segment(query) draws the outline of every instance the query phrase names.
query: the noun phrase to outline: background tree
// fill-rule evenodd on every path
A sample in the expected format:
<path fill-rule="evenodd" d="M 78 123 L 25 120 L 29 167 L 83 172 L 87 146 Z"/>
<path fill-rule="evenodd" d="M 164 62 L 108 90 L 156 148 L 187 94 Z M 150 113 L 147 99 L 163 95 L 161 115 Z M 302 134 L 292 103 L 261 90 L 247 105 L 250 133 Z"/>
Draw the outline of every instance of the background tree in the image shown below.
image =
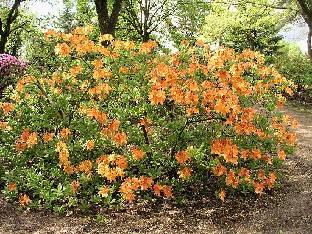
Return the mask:
<path fill-rule="evenodd" d="M 23 20 L 16 24 L 20 15 L 20 11 L 19 10 L 21 3 L 26 0 L 14 0 L 14 2 L 7 0 L 6 0 L 1 3 L 0 4 L 1 9 L 0 10 L 0 53 L 5 53 L 6 49 L 6 45 L 8 41 L 10 36 L 12 35 L 18 30 L 25 27 L 28 22 L 27 20 L 23 22 Z"/>
<path fill-rule="evenodd" d="M 196 37 L 201 34 L 201 30 L 204 25 L 205 21 L 205 17 L 210 13 L 211 3 L 203 0 L 175 0 L 171 3 L 176 7 L 172 11 L 167 22 L 167 26 L 170 38 L 172 40 L 178 45 L 183 40 L 187 40 L 191 41 L 196 40 Z"/>
<path fill-rule="evenodd" d="M 242 51 L 246 48 L 259 51 L 267 55 L 272 55 L 279 47 L 278 42 L 283 38 L 277 34 L 295 15 L 295 11 L 290 6 L 286 6 L 288 2 L 264 0 L 251 1 L 247 0 L 238 0 L 226 1 L 222 0 L 212 4 L 211 12 L 206 18 L 205 24 L 202 31 L 203 35 L 209 42 L 226 46 L 231 47 L 238 51 Z"/>
<path fill-rule="evenodd" d="M 61 29 L 63 31 L 68 33 L 78 26 L 83 26 L 89 24 L 96 24 L 96 14 L 94 2 L 92 2 L 85 0 L 63 0 L 63 5 L 64 7 L 60 13 L 56 23 L 57 27 Z"/>
<path fill-rule="evenodd" d="M 166 0 L 124 0 L 124 7 L 122 17 L 126 24 L 127 29 L 131 31 L 134 30 L 140 39 L 140 41 L 145 42 L 149 40 L 152 34 L 160 31 L 160 28 L 165 26 L 165 22 L 171 13 L 173 8 L 171 2 Z"/>
<path fill-rule="evenodd" d="M 122 4 L 123 0 L 116 0 L 112 1 L 104 0 L 94 0 L 98 19 L 98 23 L 100 30 L 101 34 L 110 34 L 114 36 L 115 36 L 116 27 L 118 20 L 119 15 L 122 8 Z"/>
<path fill-rule="evenodd" d="M 312 1 L 310 0 L 297 0 L 298 7 L 302 16 L 307 24 L 309 29 L 308 34 L 307 46 L 308 48 L 308 54 L 311 61 L 312 61 L 312 46 L 311 42 L 312 32 Z"/>

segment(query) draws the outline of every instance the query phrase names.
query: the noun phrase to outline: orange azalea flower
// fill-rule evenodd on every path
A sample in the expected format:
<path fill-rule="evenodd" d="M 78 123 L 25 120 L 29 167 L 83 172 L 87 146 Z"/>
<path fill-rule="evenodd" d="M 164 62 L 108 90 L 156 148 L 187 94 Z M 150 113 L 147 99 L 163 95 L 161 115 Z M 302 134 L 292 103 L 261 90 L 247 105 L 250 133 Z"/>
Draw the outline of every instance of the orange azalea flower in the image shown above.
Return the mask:
<path fill-rule="evenodd" d="M 107 187 L 103 187 L 99 188 L 99 190 L 98 194 L 102 196 L 103 197 L 107 197 L 108 195 L 109 189 L 110 191 L 110 186 L 105 186 Z"/>
<path fill-rule="evenodd" d="M 238 175 L 243 178 L 244 178 L 244 180 L 248 182 L 249 180 L 250 182 L 250 171 L 246 168 L 241 168 L 241 169 Z"/>
<path fill-rule="evenodd" d="M 25 194 L 22 196 L 20 196 L 19 201 L 23 208 L 25 208 L 27 204 L 31 202 L 30 198 Z"/>
<path fill-rule="evenodd" d="M 124 170 L 125 169 L 128 167 L 128 163 L 127 159 L 123 156 L 119 156 L 119 158 L 116 163 L 117 167 L 118 167 Z"/>
<path fill-rule="evenodd" d="M 121 146 L 122 145 L 127 144 L 127 137 L 125 133 L 123 132 L 120 133 L 119 131 L 118 133 L 116 133 L 114 137 L 113 138 L 113 139 L 117 146 Z"/>
<path fill-rule="evenodd" d="M 8 187 L 9 191 L 16 191 L 17 189 L 17 184 L 15 182 L 11 181 L 10 180 Z"/>
<path fill-rule="evenodd" d="M 146 190 L 152 187 L 153 182 L 154 183 L 152 178 L 150 177 L 141 176 L 139 179 L 139 183 L 142 190 Z"/>
<path fill-rule="evenodd" d="M 172 186 L 170 186 L 166 185 L 168 186 L 163 186 L 162 190 L 163 190 L 164 193 L 166 198 L 168 199 L 173 197 L 172 188 Z"/>
<path fill-rule="evenodd" d="M 125 67 L 121 67 L 120 69 L 119 67 L 119 72 L 124 73 L 122 74 L 126 74 L 127 73 L 129 69 Z"/>
<path fill-rule="evenodd" d="M 290 145 L 296 142 L 297 141 L 297 137 L 295 133 L 286 133 L 285 136 L 285 140 L 288 145 Z"/>
<path fill-rule="evenodd" d="M 298 120 L 296 119 L 294 119 L 291 124 L 292 129 L 293 128 L 297 128 L 298 126 Z"/>
<path fill-rule="evenodd" d="M 10 103 L 3 103 L 2 106 L 2 108 L 4 112 L 4 114 L 8 114 L 10 112 L 14 111 L 14 106 Z"/>
<path fill-rule="evenodd" d="M 54 52 L 55 50 L 55 53 L 65 57 L 66 55 L 67 57 L 70 53 L 71 49 L 66 43 L 58 43 L 55 47 Z"/>
<path fill-rule="evenodd" d="M 224 189 L 220 189 L 222 190 L 219 192 L 219 197 L 223 203 L 225 200 L 226 193 Z"/>
<path fill-rule="evenodd" d="M 161 184 L 155 183 L 157 184 L 154 184 L 153 190 L 155 195 L 158 196 L 162 195 L 161 194 L 162 189 L 163 191 L 163 186 L 159 185 Z"/>
<path fill-rule="evenodd" d="M 282 108 L 284 106 L 284 102 L 280 100 L 277 102 L 277 107 L 280 108 Z"/>
<path fill-rule="evenodd" d="M 69 153 L 67 149 L 62 149 L 59 153 L 59 159 L 60 163 L 64 165 L 65 164 L 68 162 L 69 157 Z"/>
<path fill-rule="evenodd" d="M 283 150 L 279 148 L 278 149 L 278 158 L 281 160 L 285 160 L 286 159 L 286 155 L 284 151 L 285 150 Z"/>
<path fill-rule="evenodd" d="M 215 140 L 212 142 L 211 151 L 212 154 L 217 154 L 224 157 L 223 158 L 227 161 L 225 162 L 230 162 L 234 164 L 237 164 L 238 162 L 238 148 L 236 144 L 229 139 L 225 138 L 227 139 L 219 139 Z"/>
<path fill-rule="evenodd" d="M 54 135 L 54 133 L 44 133 L 43 135 L 43 139 L 44 143 L 48 143 L 49 142 L 53 139 Z"/>
<path fill-rule="evenodd" d="M 133 159 L 137 161 L 138 160 L 142 159 L 144 157 L 145 153 L 144 151 L 139 149 L 135 147 L 133 148 L 132 149 L 132 155 Z"/>
<path fill-rule="evenodd" d="M 122 193 L 122 195 L 123 199 L 128 202 L 130 203 L 134 201 L 136 197 L 132 191 L 128 191 L 130 192 Z"/>
<path fill-rule="evenodd" d="M 139 180 L 135 177 L 131 178 L 129 177 L 121 184 L 119 189 L 122 194 L 123 197 L 126 201 L 131 202 L 135 199 L 135 194 L 134 196 L 133 191 L 137 191 L 139 187 Z"/>
<path fill-rule="evenodd" d="M 175 155 L 176 159 L 179 164 L 185 164 L 189 159 L 190 161 L 190 154 L 186 151 L 182 150 L 180 151 Z"/>
<path fill-rule="evenodd" d="M 74 170 L 75 169 L 73 165 L 70 165 L 70 162 L 66 162 L 66 164 L 64 164 L 64 166 L 63 171 L 67 174 L 73 174 Z"/>
<path fill-rule="evenodd" d="M 73 194 L 76 194 L 78 189 L 79 189 L 80 183 L 77 179 L 76 181 L 71 182 L 70 184 Z"/>
<path fill-rule="evenodd" d="M 83 67 L 80 65 L 76 65 L 78 66 L 75 66 L 70 69 L 70 74 L 71 72 L 72 76 L 76 76 L 77 75 L 83 71 Z"/>
<path fill-rule="evenodd" d="M 254 148 L 253 148 L 251 152 L 251 153 L 250 157 L 256 159 L 256 160 L 260 160 L 262 157 L 262 153 L 260 149 Z"/>
<path fill-rule="evenodd" d="M 289 115 L 283 115 L 282 117 L 282 121 L 287 124 L 290 122 L 291 118 L 291 116 Z"/>
<path fill-rule="evenodd" d="M 71 133 L 70 129 L 66 128 L 62 128 L 61 131 L 61 135 L 62 139 L 66 140 L 70 134 Z"/>
<path fill-rule="evenodd" d="M 189 45 L 189 41 L 187 40 L 182 40 L 181 43 L 181 45 Z"/>
<path fill-rule="evenodd" d="M 188 167 L 184 167 L 179 173 L 179 178 L 185 179 L 191 177 L 191 173 L 192 169 Z"/>
<path fill-rule="evenodd" d="M 108 41 L 113 41 L 114 39 L 114 37 L 110 34 L 104 34 L 99 37 L 99 42 Z"/>
<path fill-rule="evenodd" d="M 152 124 L 152 120 L 149 118 L 142 118 L 140 121 L 140 125 L 144 126 L 148 126 Z"/>
<path fill-rule="evenodd" d="M 108 164 L 109 163 L 108 158 L 108 156 L 106 155 L 103 155 L 99 156 L 96 160 L 96 164 L 98 164 L 102 162 L 105 164 Z"/>
<path fill-rule="evenodd" d="M 24 151 L 25 150 L 27 146 L 26 143 L 22 142 L 23 143 L 19 142 L 16 144 L 16 151 Z"/>
<path fill-rule="evenodd" d="M 54 151 L 58 152 L 63 149 L 66 149 L 67 151 L 67 146 L 65 142 L 60 141 L 60 143 L 59 141 L 56 145 L 56 150 Z"/>
<path fill-rule="evenodd" d="M 258 178 L 259 180 L 263 180 L 267 177 L 266 176 L 264 171 L 260 169 L 258 173 Z"/>
<path fill-rule="evenodd" d="M 96 59 L 98 60 L 94 60 L 92 63 L 93 66 L 97 69 L 101 68 L 103 64 L 103 61 L 100 59 Z"/>
<path fill-rule="evenodd" d="M 109 130 L 114 132 L 118 131 L 120 123 L 121 122 L 115 119 L 108 125 L 108 128 Z"/>
<path fill-rule="evenodd" d="M 242 150 L 240 151 L 241 157 L 242 158 L 245 160 L 249 157 L 250 153 L 248 150 Z"/>
<path fill-rule="evenodd" d="M 200 39 L 199 38 L 196 42 L 196 45 L 200 47 L 204 45 L 204 41 Z"/>
<path fill-rule="evenodd" d="M 2 130 L 5 130 L 7 127 L 7 123 L 0 121 L 0 126 Z"/>
<path fill-rule="evenodd" d="M 116 170 L 114 169 L 112 169 L 108 168 L 106 173 L 105 175 L 106 179 L 110 181 L 111 182 L 116 181 L 116 179 L 118 175 Z"/>
<path fill-rule="evenodd" d="M 275 182 L 277 178 L 276 174 L 273 172 L 272 171 L 269 175 L 268 180 L 267 178 L 266 183 L 268 187 L 268 189 L 272 189 L 274 186 Z"/>
<path fill-rule="evenodd" d="M 62 93 L 62 89 L 57 87 L 57 88 L 54 89 L 54 94 L 58 95 Z"/>
<path fill-rule="evenodd" d="M 161 89 L 155 89 L 151 90 L 151 91 L 149 95 L 149 99 L 152 105 L 163 104 L 166 98 L 166 96 L 165 92 Z"/>
<path fill-rule="evenodd" d="M 272 158 L 267 155 L 263 155 L 262 158 L 267 161 L 268 166 L 269 165 L 272 165 L 273 161 L 272 163 Z"/>
<path fill-rule="evenodd" d="M 255 193 L 260 194 L 258 195 L 262 195 L 263 194 L 264 186 L 262 183 L 254 182 L 253 181 L 253 185 L 255 188 Z"/>
<path fill-rule="evenodd" d="M 170 88 L 170 93 L 171 99 L 175 101 L 176 104 L 179 104 L 184 102 L 185 101 L 184 98 L 184 94 L 181 88 L 176 86 L 174 86 Z"/>
<path fill-rule="evenodd" d="M 27 146 L 31 148 L 35 145 L 37 144 L 37 135 L 38 137 L 37 133 L 34 132 L 30 134 L 26 142 Z"/>
<path fill-rule="evenodd" d="M 199 114 L 199 109 L 195 107 L 191 107 L 187 109 L 186 112 L 188 116 L 189 116 L 193 114 Z"/>
<path fill-rule="evenodd" d="M 84 173 L 89 174 L 91 173 L 92 165 L 91 161 L 89 160 L 85 160 L 83 161 L 78 165 L 77 170 L 81 172 L 86 172 Z"/>
<path fill-rule="evenodd" d="M 222 175 L 227 173 L 227 170 L 220 162 L 215 168 L 213 171 L 213 174 L 217 176 L 222 176 Z"/>
<path fill-rule="evenodd" d="M 225 181 L 227 185 L 234 187 L 232 188 L 237 188 L 239 183 L 239 179 L 237 179 L 233 171 L 231 169 L 230 172 L 228 172 L 227 176 Z"/>
<path fill-rule="evenodd" d="M 86 145 L 87 146 L 85 146 L 88 151 L 90 151 L 94 148 L 95 142 L 94 140 L 87 140 Z"/>

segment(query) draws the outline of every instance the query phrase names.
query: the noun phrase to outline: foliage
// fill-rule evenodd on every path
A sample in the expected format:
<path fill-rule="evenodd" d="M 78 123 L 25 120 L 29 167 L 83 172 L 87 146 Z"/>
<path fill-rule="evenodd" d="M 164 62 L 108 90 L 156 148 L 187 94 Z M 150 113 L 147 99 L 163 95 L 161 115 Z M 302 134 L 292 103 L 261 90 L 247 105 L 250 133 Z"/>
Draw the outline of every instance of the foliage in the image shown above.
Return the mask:
<path fill-rule="evenodd" d="M 33 27 L 32 22 L 33 24 L 34 17 L 31 13 L 30 15 L 26 6 L 21 4 L 26 0 L 5 0 L 0 3 L 0 53 L 9 53 L 17 57 L 20 48 L 21 48 L 22 44 L 25 39 L 25 33 L 30 31 Z"/>
<path fill-rule="evenodd" d="M 15 84 L 16 81 L 24 74 L 25 70 L 26 63 L 23 61 L 19 59 L 14 56 L 7 54 L 0 54 L 0 97 L 1 97 L 4 90 L 7 86 Z"/>
<path fill-rule="evenodd" d="M 305 92 L 310 93 L 310 96 L 312 96 L 312 79 L 311 62 L 307 56 L 301 52 L 300 48 L 296 45 L 288 43 L 284 43 L 282 48 L 279 52 L 281 53 L 276 58 L 274 63 L 280 72 L 285 76 L 292 80 L 297 87 L 296 91 L 299 95 L 301 92 Z"/>
<path fill-rule="evenodd" d="M 276 169 L 294 149 L 296 137 L 289 129 L 297 123 L 289 116 L 276 116 L 274 112 L 276 105 L 281 106 L 283 101 L 282 92 L 291 93 L 291 84 L 273 68 L 265 66 L 263 58 L 259 53 L 246 50 L 237 55 L 232 49 L 221 47 L 214 51 L 199 41 L 195 47 L 184 41 L 178 53 L 170 54 L 157 50 L 157 43 L 150 41 L 137 46 L 133 42 L 112 40 L 112 35 L 103 35 L 95 42 L 87 38 L 92 36 L 92 27 L 88 26 L 66 34 L 49 31 L 45 37 L 55 44 L 55 51 L 63 62 L 51 76 L 38 73 L 26 76 L 18 82 L 13 93 L 7 95 L 7 101 L 1 103 L 1 140 L 0 153 L 6 172 L 2 179 L 6 185 L 4 192 L 8 197 L 19 200 L 22 206 L 43 206 L 60 212 L 72 207 L 79 207 L 84 210 L 93 204 L 100 204 L 105 206 L 116 205 L 143 199 L 153 202 L 161 198 L 183 200 L 214 185 L 218 197 L 224 202 L 226 194 L 237 190 L 243 192 L 254 191 L 260 195 L 276 186 L 278 176 Z M 111 41 L 108 47 L 102 46 L 101 41 Z"/>
<path fill-rule="evenodd" d="M 188 40 L 195 43 L 197 37 L 200 35 L 202 27 L 204 26 L 205 21 L 205 17 L 210 13 L 211 3 L 206 1 L 200 0 L 172 0 L 171 3 L 174 7 L 172 7 L 169 17 L 166 23 L 170 35 L 170 39 L 174 41 L 177 46 L 184 40 Z"/>
<path fill-rule="evenodd" d="M 90 24 L 94 24 L 95 25 L 97 21 L 96 16 L 96 14 L 94 2 L 85 0 L 63 0 L 63 3 L 64 7 L 60 13 L 58 18 L 56 22 L 55 23 L 58 28 L 67 33 L 71 31 L 75 28 L 79 26 Z"/>
<path fill-rule="evenodd" d="M 213 4 L 211 12 L 206 18 L 206 23 L 203 28 L 203 35 L 205 39 L 211 43 L 216 43 L 233 48 L 240 52 L 247 48 L 258 51 L 267 56 L 271 56 L 279 49 L 278 42 L 283 38 L 278 35 L 279 30 L 289 22 L 290 16 L 294 14 L 292 10 L 281 10 L 277 11 L 275 7 L 269 5 L 273 2 L 269 0 L 246 1 L 244 0 L 233 0 L 231 1 L 219 1 Z"/>

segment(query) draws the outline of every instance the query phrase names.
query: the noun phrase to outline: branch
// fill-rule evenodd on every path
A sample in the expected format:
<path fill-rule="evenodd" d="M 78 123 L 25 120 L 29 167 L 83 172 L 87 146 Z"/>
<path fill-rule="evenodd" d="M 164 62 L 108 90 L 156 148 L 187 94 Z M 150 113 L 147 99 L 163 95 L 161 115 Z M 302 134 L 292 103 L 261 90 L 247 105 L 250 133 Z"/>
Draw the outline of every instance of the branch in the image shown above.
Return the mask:
<path fill-rule="evenodd" d="M 24 22 L 10 30 L 9 32 L 10 34 L 20 28 L 24 28 L 22 27 L 26 25 L 26 24 L 30 22 L 31 21 L 24 21 Z"/>
<path fill-rule="evenodd" d="M 297 10 L 291 7 L 287 7 L 272 5 L 267 4 L 263 3 L 259 3 L 251 1 L 245 1 L 245 3 L 247 3 L 259 6 L 263 6 L 275 9 L 288 10 L 292 10 L 296 11 Z M 223 4 L 228 5 L 228 3 L 224 2 L 214 1 L 209 2 L 212 3 Z M 229 5 L 237 6 L 240 4 L 238 3 L 232 3 Z"/>

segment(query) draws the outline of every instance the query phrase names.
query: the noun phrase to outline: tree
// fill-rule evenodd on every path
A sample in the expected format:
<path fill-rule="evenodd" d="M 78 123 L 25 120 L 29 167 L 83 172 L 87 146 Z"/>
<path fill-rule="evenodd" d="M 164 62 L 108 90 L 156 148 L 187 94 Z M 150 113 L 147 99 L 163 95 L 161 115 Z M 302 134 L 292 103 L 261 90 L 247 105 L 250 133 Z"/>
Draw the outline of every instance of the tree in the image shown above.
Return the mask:
<path fill-rule="evenodd" d="M 172 9 L 170 1 L 164 0 L 135 0 L 137 1 L 129 0 L 124 0 L 124 8 L 122 16 L 125 21 L 127 26 L 130 30 L 134 30 L 139 35 L 141 42 L 146 42 L 150 39 L 151 35 L 159 30 L 165 24 L 163 24 L 166 20 L 170 14 Z"/>
<path fill-rule="evenodd" d="M 27 21 L 22 21 L 17 24 L 13 24 L 16 23 L 20 14 L 19 8 L 22 2 L 27 1 L 25 0 L 14 0 L 14 2 L 10 7 L 10 2 L 8 1 L 1 3 L 0 5 L 3 11 L 1 15 L 0 16 L 0 53 L 5 53 L 6 47 L 6 45 L 8 41 L 10 36 L 17 30 L 21 28 L 24 28 L 27 23 Z"/>
<path fill-rule="evenodd" d="M 72 31 L 75 28 L 79 26 L 83 26 L 89 24 L 94 24 L 94 20 L 93 20 L 96 15 L 94 3 L 86 0 L 63 0 L 63 3 L 64 7 L 59 15 L 59 16 L 56 23 L 57 24 L 59 28 L 68 33 Z"/>
<path fill-rule="evenodd" d="M 190 41 L 195 40 L 200 33 L 203 26 L 205 22 L 205 17 L 210 13 L 211 3 L 203 0 L 173 0 L 172 3 L 175 7 L 167 22 L 167 26 L 170 34 L 171 39 L 177 44 L 180 44 L 181 41 L 186 39 Z"/>
<path fill-rule="evenodd" d="M 114 36 L 115 36 L 116 26 L 120 12 L 122 8 L 122 4 L 123 0 L 116 0 L 112 1 L 112 9 L 110 15 L 109 12 L 109 1 L 107 0 L 94 0 L 97 14 L 98 18 L 98 22 L 101 34 L 110 34 Z"/>
<path fill-rule="evenodd" d="M 298 7 L 300 11 L 300 12 L 308 26 L 309 29 L 307 42 L 308 50 L 308 54 L 311 61 L 312 61 L 312 44 L 311 40 L 312 34 L 312 1 L 310 0 L 297 0 Z"/>
<path fill-rule="evenodd" d="M 278 33 L 282 27 L 286 25 L 295 14 L 294 10 L 285 4 L 290 4 L 285 2 L 266 0 L 259 0 L 255 1 L 241 0 L 224 1 L 220 1 L 213 3 L 211 13 L 206 18 L 206 23 L 203 28 L 203 35 L 209 42 L 234 48 L 238 51 L 242 51 L 246 48 L 250 48 L 252 50 L 257 50 L 267 55 L 271 55 L 279 48 L 278 43 L 282 38 Z M 277 9 L 281 9 L 278 12 Z"/>

